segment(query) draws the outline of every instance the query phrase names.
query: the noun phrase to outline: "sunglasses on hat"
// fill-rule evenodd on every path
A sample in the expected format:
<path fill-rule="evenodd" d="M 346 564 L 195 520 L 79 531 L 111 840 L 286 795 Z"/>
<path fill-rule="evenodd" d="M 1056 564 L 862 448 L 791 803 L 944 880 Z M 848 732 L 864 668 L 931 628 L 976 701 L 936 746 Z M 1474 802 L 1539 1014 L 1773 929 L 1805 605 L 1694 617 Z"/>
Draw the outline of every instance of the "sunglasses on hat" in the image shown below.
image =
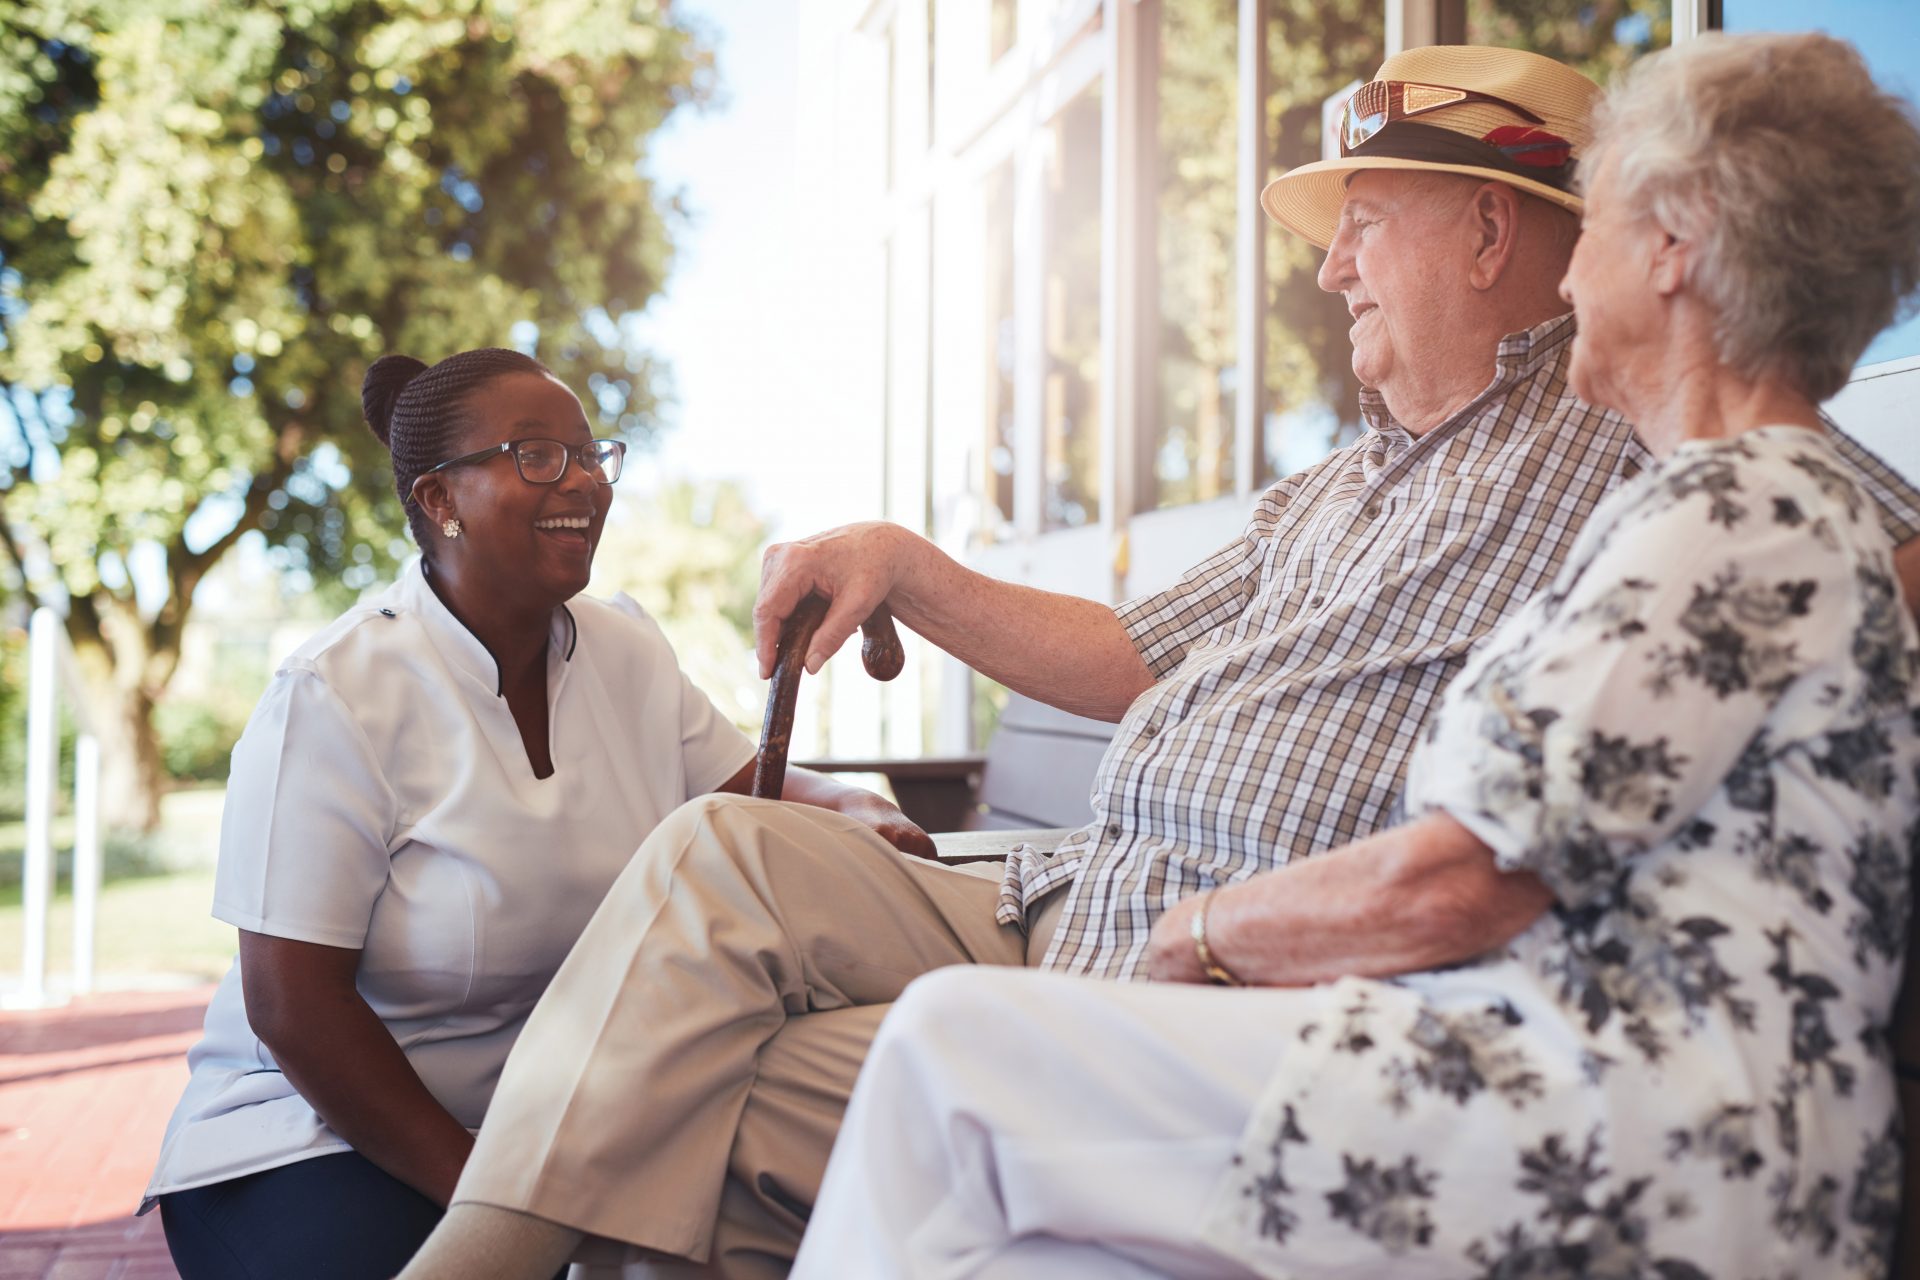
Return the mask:
<path fill-rule="evenodd" d="M 1364 84 L 1350 96 L 1342 110 L 1340 124 L 1341 150 L 1344 157 L 1372 138 L 1390 123 L 1413 118 L 1441 108 L 1469 103 L 1485 103 L 1502 107 L 1537 125 L 1545 123 L 1541 116 L 1509 100 L 1471 90 L 1408 81 L 1376 80 Z"/>

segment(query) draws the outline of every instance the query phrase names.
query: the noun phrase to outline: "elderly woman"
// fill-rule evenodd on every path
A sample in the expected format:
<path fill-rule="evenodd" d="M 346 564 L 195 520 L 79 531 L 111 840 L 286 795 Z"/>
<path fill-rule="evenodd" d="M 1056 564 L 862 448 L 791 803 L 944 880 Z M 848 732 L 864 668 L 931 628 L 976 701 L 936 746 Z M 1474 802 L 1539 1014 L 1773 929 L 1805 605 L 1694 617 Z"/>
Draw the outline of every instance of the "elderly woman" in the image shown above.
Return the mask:
<path fill-rule="evenodd" d="M 1910 855 L 1920 813 L 1920 651 L 1896 593 L 1889 543 L 1835 457 L 1816 410 L 1920 280 L 1920 138 L 1910 108 L 1879 92 L 1850 48 L 1821 36 L 1711 37 L 1646 60 L 1604 107 L 1589 170 L 1588 220 L 1562 291 L 1579 314 L 1573 377 L 1581 395 L 1624 412 L 1662 463 L 1599 508 L 1552 587 L 1497 631 L 1452 684 L 1410 766 L 1405 824 L 1336 852 L 1180 902 L 1153 929 L 1155 977 L 1292 990 L 1137 987 L 1002 970 L 947 969 L 915 983 L 884 1025 L 857 1088 L 796 1268 L 801 1276 L 1638 1276 L 1883 1275 L 1898 1215 L 1899 1147 L 1887 1034 L 1908 927 Z"/>
<path fill-rule="evenodd" d="M 185 1277 L 384 1277 L 394 1275 L 439 1220 L 524 1020 L 634 850 L 667 813 L 703 792 L 749 790 L 754 748 L 682 674 L 661 629 L 630 600 L 583 597 L 625 445 L 593 437 L 579 400 L 540 363 L 514 351 L 483 349 L 453 355 L 430 367 L 402 355 L 376 360 L 363 382 L 366 420 L 391 452 L 395 484 L 422 554 L 391 589 L 351 610 L 281 664 L 236 749 L 222 832 L 213 914 L 240 929 L 239 958 L 213 1000 L 143 1208 L 159 1202 L 173 1257 Z M 927 837 L 880 797 L 804 773 L 789 782 L 789 798 L 842 811 L 908 851 L 931 853 Z"/>

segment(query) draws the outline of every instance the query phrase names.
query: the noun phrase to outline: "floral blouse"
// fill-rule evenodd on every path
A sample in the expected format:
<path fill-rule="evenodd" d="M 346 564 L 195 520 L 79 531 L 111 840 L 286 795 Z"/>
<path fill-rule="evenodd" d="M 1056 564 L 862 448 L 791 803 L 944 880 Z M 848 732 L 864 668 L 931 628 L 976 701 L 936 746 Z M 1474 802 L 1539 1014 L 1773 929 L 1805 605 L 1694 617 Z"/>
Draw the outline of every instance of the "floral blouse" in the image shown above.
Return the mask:
<path fill-rule="evenodd" d="M 1920 827 L 1920 652 L 1897 588 L 1887 538 L 1822 436 L 1772 426 L 1728 440 L 1692 442 L 1601 505 L 1554 584 L 1498 629 L 1450 687 L 1409 767 L 1409 814 L 1444 810 L 1492 847 L 1501 868 L 1534 872 L 1556 895 L 1553 908 L 1508 946 L 1473 963 L 1385 982 L 1349 979 L 1299 993 L 1297 1038 L 1255 1113 L 1208 1230 L 1218 1246 L 1272 1276 L 1770 1278 L 1884 1276 L 1898 1215 L 1901 1159 L 1887 1034 L 1908 932 L 1910 859 Z"/>

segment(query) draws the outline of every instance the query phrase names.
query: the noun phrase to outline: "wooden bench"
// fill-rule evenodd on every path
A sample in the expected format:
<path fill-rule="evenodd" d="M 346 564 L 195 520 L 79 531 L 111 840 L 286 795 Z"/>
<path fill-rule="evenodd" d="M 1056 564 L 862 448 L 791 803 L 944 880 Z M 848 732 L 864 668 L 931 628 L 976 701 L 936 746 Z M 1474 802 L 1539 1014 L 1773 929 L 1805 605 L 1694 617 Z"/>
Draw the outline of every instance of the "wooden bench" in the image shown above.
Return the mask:
<path fill-rule="evenodd" d="M 985 856 L 1022 838 L 1038 843 L 1051 835 L 1055 840 L 1091 820 L 1090 795 L 1095 773 L 1117 726 L 1074 715 L 1013 693 L 984 755 L 909 759 L 835 759 L 805 762 L 803 767 L 823 772 L 884 774 L 906 816 L 935 836 L 943 858 Z M 1018 835 L 986 836 L 996 832 Z"/>

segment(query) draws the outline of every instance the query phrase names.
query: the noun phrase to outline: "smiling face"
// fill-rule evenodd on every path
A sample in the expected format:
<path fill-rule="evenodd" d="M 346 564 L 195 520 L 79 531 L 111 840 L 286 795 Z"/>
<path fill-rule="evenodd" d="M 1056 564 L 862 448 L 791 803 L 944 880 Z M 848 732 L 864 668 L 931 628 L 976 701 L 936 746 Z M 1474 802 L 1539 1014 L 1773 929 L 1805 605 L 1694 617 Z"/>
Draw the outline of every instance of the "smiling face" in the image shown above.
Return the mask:
<path fill-rule="evenodd" d="M 585 589 L 612 495 L 611 487 L 594 481 L 572 457 L 559 481 L 540 485 L 522 480 L 510 452 L 421 478 L 416 488 L 437 482 L 444 486 L 444 504 L 461 523 L 461 537 L 436 545 L 436 564 L 455 554 L 470 564 L 486 566 L 489 589 L 529 608 L 554 607 Z M 506 442 L 537 438 L 554 439 L 576 447 L 593 437 L 579 399 L 558 380 L 536 373 L 514 373 L 495 378 L 471 395 L 463 407 L 469 424 L 455 456 Z"/>
<path fill-rule="evenodd" d="M 1570 381 L 1575 394 L 1589 403 L 1629 413 L 1646 355 L 1669 343 L 1670 319 L 1655 282 L 1655 258 L 1668 237 L 1652 219 L 1630 215 L 1616 197 L 1613 161 L 1609 158 L 1588 186 L 1581 234 L 1560 287 L 1560 296 L 1575 308 L 1577 328 L 1571 359 Z"/>
<path fill-rule="evenodd" d="M 1363 385 L 1380 390 L 1392 400 L 1396 383 L 1421 383 L 1434 377 L 1433 363 L 1451 356 L 1446 320 L 1470 291 L 1466 264 L 1459 254 L 1462 198 L 1471 188 L 1424 175 L 1387 171 L 1358 172 L 1348 186 L 1336 232 L 1317 278 L 1321 289 L 1342 295 L 1354 320 L 1350 331 L 1353 373 Z"/>

